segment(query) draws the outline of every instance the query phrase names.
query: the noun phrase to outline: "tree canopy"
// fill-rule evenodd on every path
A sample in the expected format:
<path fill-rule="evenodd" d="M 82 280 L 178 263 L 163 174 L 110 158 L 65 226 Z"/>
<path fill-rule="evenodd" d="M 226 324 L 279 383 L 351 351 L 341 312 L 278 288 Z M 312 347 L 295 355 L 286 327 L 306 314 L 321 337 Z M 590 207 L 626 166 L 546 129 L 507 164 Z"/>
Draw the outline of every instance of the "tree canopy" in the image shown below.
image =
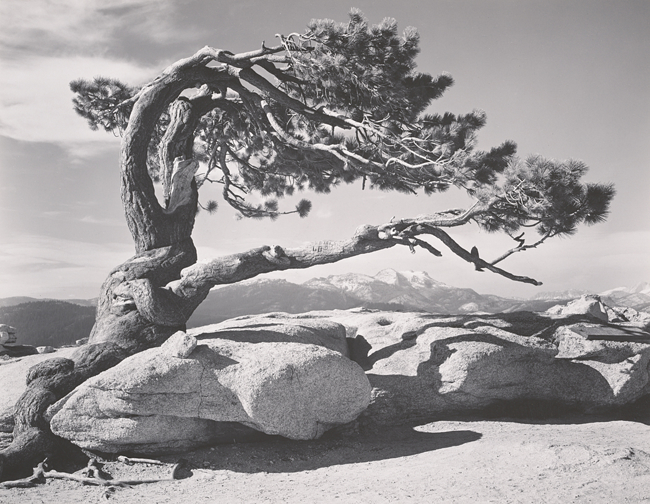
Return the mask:
<path fill-rule="evenodd" d="M 205 167 L 196 179 L 198 187 L 209 180 L 223 185 L 223 199 L 246 217 L 278 217 L 278 198 L 307 188 L 326 193 L 338 184 L 362 179 L 367 187 L 413 193 L 422 188 L 428 195 L 455 186 L 467 191 L 482 209 L 470 218 L 484 229 L 515 234 L 522 228 L 534 227 L 542 238 L 573 233 L 580 222 L 593 223 L 604 220 L 614 191 L 611 185 L 581 183 L 587 168 L 580 161 L 556 162 L 537 156 L 521 160 L 516 157 L 516 144 L 510 140 L 488 151 L 476 150 L 476 133 L 485 123 L 485 114 L 479 110 L 463 115 L 426 113 L 428 105 L 454 83 L 450 75 L 433 76 L 416 71 L 415 59 L 419 52 L 419 34 L 412 27 L 399 34 L 396 21 L 388 18 L 371 26 L 359 11 L 353 10 L 346 24 L 324 19 L 311 21 L 305 32 L 278 36 L 281 44 L 238 55 L 208 47 L 168 68 L 159 78 L 182 69 L 193 69 L 195 78 L 188 75 L 176 101 L 160 115 L 149 143 L 148 172 L 154 180 L 162 180 L 167 198 L 171 192 L 173 167 L 165 165 L 165 134 L 172 117 L 180 115 L 192 103 L 203 111 L 195 129 L 174 134 L 194 136 L 192 156 Z M 74 81 L 75 108 L 94 127 L 118 132 L 126 129 L 133 104 L 151 84 L 137 90 L 111 79 L 98 78 L 91 82 Z M 293 210 L 305 217 L 311 206 L 305 199 Z M 252 204 L 247 197 L 254 192 L 266 200 L 260 204 Z M 216 201 L 203 205 L 209 210 L 216 210 Z"/>

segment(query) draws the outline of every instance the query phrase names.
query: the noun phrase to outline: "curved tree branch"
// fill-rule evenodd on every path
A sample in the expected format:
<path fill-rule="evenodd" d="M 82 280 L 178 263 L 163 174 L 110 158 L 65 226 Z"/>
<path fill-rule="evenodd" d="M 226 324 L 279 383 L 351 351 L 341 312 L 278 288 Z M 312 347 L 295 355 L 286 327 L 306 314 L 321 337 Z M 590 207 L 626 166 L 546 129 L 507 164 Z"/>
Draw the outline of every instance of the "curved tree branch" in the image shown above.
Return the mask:
<path fill-rule="evenodd" d="M 437 249 L 417 237 L 424 235 L 430 235 L 439 239 L 456 255 L 466 261 L 512 280 L 535 285 L 542 285 L 539 281 L 528 277 L 516 275 L 495 266 L 477 257 L 463 248 L 438 226 L 456 226 L 468 221 L 477 213 L 481 211 L 481 205 L 477 204 L 460 215 L 447 218 L 436 216 L 405 219 L 376 226 L 366 225 L 359 227 L 353 236 L 347 240 L 318 242 L 297 248 L 283 248 L 279 246 L 265 246 L 240 253 L 215 259 L 205 263 L 197 263 L 183 270 L 179 280 L 171 282 L 165 287 L 191 306 L 198 306 L 205 298 L 212 287 L 219 285 L 235 283 L 269 272 L 293 269 L 303 269 L 318 265 L 332 263 L 348 258 L 390 248 L 396 245 L 406 245 L 412 250 L 416 247 L 422 248 L 437 256 L 442 255 Z"/>
<path fill-rule="evenodd" d="M 233 78 L 225 72 L 220 73 L 211 68 L 199 69 L 190 69 L 184 74 L 182 65 L 177 72 L 165 73 L 141 90 L 133 108 L 129 122 L 124 134 L 121 152 L 121 192 L 128 225 L 133 237 L 138 252 L 167 246 L 190 237 L 194 222 L 195 204 L 198 196 L 195 188 L 191 191 L 186 205 L 176 207 L 174 212 L 166 212 L 157 199 L 152 181 L 147 170 L 148 149 L 158 120 L 168 107 L 190 83 L 196 82 L 196 77 L 201 77 L 201 81 L 224 85 Z M 205 96 L 193 103 L 183 99 L 174 109 L 173 120 L 164 136 L 160 151 L 167 194 L 171 192 L 174 160 L 179 157 L 189 160 L 192 154 L 193 132 L 203 114 L 218 105 L 218 101 L 209 102 Z"/>
<path fill-rule="evenodd" d="M 497 267 L 479 258 L 463 248 L 449 236 L 446 232 L 439 228 L 434 227 L 430 227 L 426 233 L 437 237 L 453 252 L 460 257 L 468 262 L 475 264 L 476 268 L 486 269 L 512 280 L 521 282 L 539 286 L 543 283 L 528 277 L 515 275 Z"/>
<path fill-rule="evenodd" d="M 541 244 L 549 238 L 553 236 L 552 231 L 548 231 L 541 239 L 527 246 L 523 238 L 523 233 L 518 237 L 514 237 L 510 235 L 514 240 L 519 242 L 518 246 L 511 249 L 506 252 L 497 258 L 491 261 L 490 264 L 494 265 L 502 261 L 511 255 L 515 253 L 525 251 L 532 248 L 535 248 Z"/>

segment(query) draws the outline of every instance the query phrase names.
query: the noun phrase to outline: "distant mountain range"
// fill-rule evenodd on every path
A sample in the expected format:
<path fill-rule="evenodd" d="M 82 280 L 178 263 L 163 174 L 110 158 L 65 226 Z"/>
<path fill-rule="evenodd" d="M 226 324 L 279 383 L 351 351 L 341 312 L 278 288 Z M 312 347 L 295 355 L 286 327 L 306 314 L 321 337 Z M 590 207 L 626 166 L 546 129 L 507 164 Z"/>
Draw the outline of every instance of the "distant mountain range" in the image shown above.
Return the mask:
<path fill-rule="evenodd" d="M 23 296 L 18 296 L 16 297 L 0 298 L 0 308 L 13 306 L 26 303 L 37 302 L 43 302 L 52 301 L 63 302 L 81 306 L 88 306 L 95 307 L 97 303 L 97 298 L 89 299 L 68 299 L 64 300 L 47 298 L 43 299 Z"/>
<path fill-rule="evenodd" d="M 453 287 L 432 279 L 426 272 L 400 271 L 386 269 L 373 276 L 352 273 L 312 279 L 302 284 L 294 284 L 283 280 L 255 279 L 214 289 L 207 298 L 197 309 L 188 323 L 188 327 L 195 327 L 224 320 L 241 315 L 277 311 L 296 313 L 314 310 L 345 309 L 362 306 L 372 308 L 402 311 L 423 311 L 440 314 L 450 314 L 484 312 L 491 313 L 521 311 L 543 311 L 557 304 L 565 303 L 589 292 L 586 291 L 543 292 L 528 300 L 506 298 L 493 295 L 482 295 L 471 289 Z M 650 309 L 650 284 L 644 283 L 632 289 L 620 288 L 600 293 L 611 306 L 627 306 L 640 310 Z"/>
<path fill-rule="evenodd" d="M 508 310 L 544 310 L 556 303 L 545 301 L 528 301 L 507 299 L 492 295 L 481 295 L 470 289 L 452 287 L 432 279 L 426 272 L 398 271 L 386 269 L 373 276 L 352 273 L 312 279 L 302 284 L 295 284 L 283 280 L 255 279 L 214 289 L 189 320 L 188 326 L 195 327 L 247 314 L 281 311 L 291 313 L 299 313 L 314 310 L 344 309 L 360 307 L 400 311 L 423 311 L 434 313 L 498 312 Z"/>
<path fill-rule="evenodd" d="M 427 273 L 386 269 L 373 276 L 352 273 L 312 279 L 302 284 L 296 284 L 282 280 L 260 278 L 220 287 L 213 290 L 188 321 L 188 328 L 219 322 L 237 316 L 277 311 L 298 313 L 315 310 L 344 309 L 362 307 L 400 311 L 421 311 L 440 314 L 452 314 L 482 312 L 491 313 L 521 311 L 543 311 L 557 304 L 565 303 L 588 292 L 584 291 L 542 292 L 529 300 L 505 298 L 493 295 L 481 295 L 471 289 L 453 287 L 432 279 Z M 0 299 L 0 322 L 17 327 L 18 344 L 62 346 L 87 336 L 93 324 L 95 300 L 38 300 L 33 298 L 15 297 Z M 639 310 L 650 310 L 650 284 L 646 282 L 631 289 L 621 287 L 600 293 L 609 306 L 627 306 Z"/>
<path fill-rule="evenodd" d="M 52 300 L 34 300 L 23 302 L 14 305 L 0 304 L 0 323 L 7 324 L 16 328 L 17 343 L 23 345 L 43 346 L 47 345 L 57 347 L 68 344 L 73 344 L 77 340 L 88 336 L 94 323 L 95 315 L 95 306 L 81 305 L 71 302 Z M 2 303 L 9 299 L 21 299 L 19 298 L 7 298 L 0 301 Z"/>
<path fill-rule="evenodd" d="M 602 292 L 601 295 L 604 299 L 610 300 L 610 304 L 615 305 L 629 306 L 637 310 L 648 311 L 650 310 L 650 282 L 644 282 L 631 289 L 621 287 Z"/>

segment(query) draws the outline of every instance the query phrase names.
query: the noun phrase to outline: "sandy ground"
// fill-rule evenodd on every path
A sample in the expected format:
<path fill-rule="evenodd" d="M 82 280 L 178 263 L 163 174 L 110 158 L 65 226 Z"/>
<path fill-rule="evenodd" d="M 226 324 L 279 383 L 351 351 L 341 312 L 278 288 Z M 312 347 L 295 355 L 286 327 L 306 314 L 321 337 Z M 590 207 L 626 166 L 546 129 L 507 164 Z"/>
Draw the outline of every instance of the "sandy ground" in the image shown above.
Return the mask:
<path fill-rule="evenodd" d="M 31 489 L 0 489 L 0 503 L 81 503 L 110 502 L 135 504 L 191 502 L 196 503 L 400 503 L 404 502 L 461 503 L 650 503 L 650 426 L 638 422 L 576 418 L 530 423 L 519 421 L 441 421 L 414 427 L 391 428 L 377 433 L 302 442 L 275 439 L 265 442 L 218 446 L 179 455 L 190 461 L 191 475 L 184 479 L 107 490 L 70 481 L 53 480 Z M 169 476 L 172 465 L 180 456 L 162 458 L 167 465 L 161 466 L 108 462 L 104 468 L 115 478 L 139 479 Z"/>

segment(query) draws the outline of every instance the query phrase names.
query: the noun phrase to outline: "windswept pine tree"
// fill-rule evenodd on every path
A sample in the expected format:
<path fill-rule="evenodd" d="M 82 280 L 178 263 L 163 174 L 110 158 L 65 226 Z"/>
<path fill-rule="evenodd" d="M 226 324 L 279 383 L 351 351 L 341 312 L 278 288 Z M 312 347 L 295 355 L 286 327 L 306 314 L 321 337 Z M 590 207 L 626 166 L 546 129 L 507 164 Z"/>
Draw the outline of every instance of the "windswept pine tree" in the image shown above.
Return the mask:
<path fill-rule="evenodd" d="M 93 128 L 121 134 L 121 198 L 137 254 L 114 269 L 102 286 L 95 325 L 88 344 L 70 361 L 60 360 L 30 371 L 30 386 L 17 405 L 14 444 L 0 455 L 5 470 L 25 471 L 61 445 L 42 417 L 46 408 L 86 379 L 112 366 L 130 354 L 160 344 L 176 331 L 184 329 L 187 320 L 213 286 L 238 282 L 267 272 L 309 267 L 397 246 L 441 256 L 440 245 L 474 266 L 516 281 L 539 285 L 537 280 L 509 272 L 496 265 L 511 255 L 535 247 L 553 237 L 573 234 L 580 223 L 593 224 L 605 219 L 614 190 L 611 185 L 584 183 L 587 167 L 579 161 L 556 162 L 541 157 L 517 158 L 515 142 L 507 141 L 487 151 L 476 149 L 476 133 L 487 121 L 483 112 L 428 114 L 427 107 L 454 83 L 450 75 L 432 76 L 415 70 L 420 36 L 410 27 L 400 34 L 392 18 L 371 27 L 359 11 L 353 10 L 346 24 L 327 20 L 311 20 L 305 32 L 278 37 L 280 43 L 239 54 L 209 47 L 175 63 L 139 89 L 108 78 L 72 82 L 75 109 Z M 466 208 L 447 209 L 422 217 L 404 216 L 391 222 L 361 225 L 346 241 L 327 241 L 292 249 L 272 244 L 198 265 L 192 232 L 198 209 L 217 210 L 217 202 L 200 200 L 201 188 L 210 183 L 221 185 L 223 202 L 235 208 L 242 217 L 274 219 L 290 212 L 306 218 L 312 205 L 307 199 L 288 209 L 281 208 L 282 198 L 307 189 L 325 194 L 341 184 L 357 181 L 365 188 L 432 195 L 455 186 L 467 192 L 474 202 Z M 467 224 L 512 236 L 514 246 L 495 259 L 486 258 L 457 244 L 449 230 Z M 163 195 L 158 200 L 153 183 L 161 182 Z"/>

